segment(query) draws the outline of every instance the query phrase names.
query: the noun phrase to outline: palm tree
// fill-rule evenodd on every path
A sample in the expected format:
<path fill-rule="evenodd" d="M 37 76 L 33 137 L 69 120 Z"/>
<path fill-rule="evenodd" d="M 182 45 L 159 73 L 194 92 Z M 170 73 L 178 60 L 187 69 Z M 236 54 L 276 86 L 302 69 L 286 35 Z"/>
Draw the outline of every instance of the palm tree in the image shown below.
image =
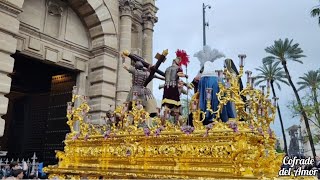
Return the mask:
<path fill-rule="evenodd" d="M 303 89 L 310 88 L 311 92 L 311 98 L 312 98 L 315 110 L 315 117 L 318 122 L 318 126 L 320 123 L 320 116 L 319 105 L 317 97 L 318 97 L 317 92 L 320 88 L 320 72 L 312 70 L 306 73 L 305 73 L 303 77 L 301 77 L 299 78 L 303 81 L 300 81 L 296 84 L 300 85 L 298 91 Z"/>
<path fill-rule="evenodd" d="M 318 17 L 319 19 L 318 23 L 319 23 L 320 26 L 320 5 L 313 7 L 311 11 L 311 16 L 314 17 Z"/>
<path fill-rule="evenodd" d="M 307 56 L 303 55 L 303 50 L 300 48 L 298 43 L 293 44 L 293 39 L 289 41 L 288 37 L 284 41 L 281 39 L 274 41 L 274 44 L 266 48 L 265 47 L 265 51 L 271 55 L 263 59 L 264 64 L 265 63 L 270 63 L 275 62 L 275 64 L 277 64 L 281 63 L 285 71 L 288 81 L 294 92 L 299 108 L 300 112 L 302 115 L 305 122 L 306 127 L 311 148 L 314 157 L 315 159 L 316 155 L 312 136 L 310 129 L 309 120 L 302 104 L 300 97 L 296 88 L 291 78 L 287 65 L 287 61 L 290 60 L 301 63 L 304 63 L 299 59 Z"/>
<path fill-rule="evenodd" d="M 257 81 L 254 85 L 258 85 L 263 82 L 268 82 L 269 80 L 271 87 L 274 98 L 276 95 L 274 87 L 274 83 L 276 84 L 279 90 L 281 90 L 281 86 L 280 86 L 279 82 L 289 85 L 289 84 L 285 79 L 285 73 L 278 65 L 274 63 L 269 63 L 271 64 L 264 64 L 258 68 L 255 69 L 261 73 L 256 76 Z M 278 104 L 277 105 L 277 109 L 281 126 L 284 143 L 284 150 L 287 155 L 288 152 L 286 138 L 285 131 L 282 119 L 280 108 Z"/>

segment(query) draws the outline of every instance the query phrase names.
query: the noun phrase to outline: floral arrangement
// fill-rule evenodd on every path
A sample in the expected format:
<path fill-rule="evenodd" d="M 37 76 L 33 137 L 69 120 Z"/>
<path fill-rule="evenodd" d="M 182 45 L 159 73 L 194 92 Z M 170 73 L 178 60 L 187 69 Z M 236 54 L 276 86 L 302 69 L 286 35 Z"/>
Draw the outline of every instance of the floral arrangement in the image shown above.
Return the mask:
<path fill-rule="evenodd" d="M 264 135 L 263 129 L 260 127 L 256 130 L 262 135 Z"/>
<path fill-rule="evenodd" d="M 181 131 L 184 132 L 184 133 L 189 135 L 190 134 L 195 130 L 195 128 L 189 125 L 185 125 L 181 126 Z"/>
<path fill-rule="evenodd" d="M 75 134 L 75 137 L 74 135 L 72 139 L 73 141 L 78 139 L 80 135 L 80 133 L 76 133 L 78 134 Z"/>
<path fill-rule="evenodd" d="M 108 139 L 110 136 L 111 132 L 112 131 L 108 130 L 104 133 L 103 137 L 104 135 L 104 139 Z"/>
<path fill-rule="evenodd" d="M 155 136 L 159 136 L 161 132 L 165 129 L 163 126 L 160 126 L 160 127 L 156 129 L 155 134 Z"/>
<path fill-rule="evenodd" d="M 205 132 L 204 137 L 207 137 L 209 135 L 209 131 L 213 128 L 213 126 L 217 123 L 213 122 L 207 125 L 205 125 L 206 130 L 206 134 Z"/>
<path fill-rule="evenodd" d="M 147 136 L 150 136 L 151 132 L 149 128 L 148 127 L 144 127 L 143 132 L 144 130 L 144 134 Z"/>
<path fill-rule="evenodd" d="M 234 132 L 238 132 L 238 124 L 236 122 L 232 121 L 228 121 L 227 123 L 229 126 L 229 128 L 233 129 Z"/>

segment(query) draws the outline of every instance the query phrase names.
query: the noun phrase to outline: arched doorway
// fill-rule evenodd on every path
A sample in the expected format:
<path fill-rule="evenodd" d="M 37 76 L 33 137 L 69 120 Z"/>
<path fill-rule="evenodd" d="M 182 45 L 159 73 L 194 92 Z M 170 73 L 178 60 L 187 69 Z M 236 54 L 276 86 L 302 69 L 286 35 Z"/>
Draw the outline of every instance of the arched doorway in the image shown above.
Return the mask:
<path fill-rule="evenodd" d="M 12 158 L 21 158 L 32 157 L 33 153 L 36 153 L 38 160 L 47 164 L 52 164 L 56 162 L 54 150 L 63 150 L 64 145 L 63 142 L 65 135 L 70 130 L 66 124 L 66 102 L 70 100 L 72 88 L 76 83 L 77 71 L 41 62 L 18 53 L 14 55 L 15 61 L 13 73 L 10 74 L 12 81 L 10 93 L 5 96 L 9 99 L 8 111 L 4 118 L 6 121 L 6 126 L 4 135 L 1 139 L 2 148 L 8 151 L 7 157 Z"/>
<path fill-rule="evenodd" d="M 69 130 L 66 124 L 66 104 L 71 98 L 71 93 L 73 86 L 78 85 L 82 94 L 87 94 L 88 83 L 86 78 L 88 74 L 88 61 L 92 57 L 91 48 L 91 40 L 89 31 L 84 22 L 73 9 L 68 1 L 56 0 L 29 0 L 24 2 L 22 9 L 24 10 L 18 17 L 20 24 L 19 32 L 16 37 L 18 39 L 17 46 L 17 52 L 11 56 L 14 60 L 13 72 L 7 75 L 11 78 L 11 84 L 10 91 L 5 97 L 9 99 L 7 114 L 1 117 L 6 121 L 5 127 L 4 136 L 0 138 L 1 144 L 1 150 L 8 151 L 7 157 L 12 158 L 30 158 L 35 151 L 39 161 L 43 162 L 47 165 L 56 163 L 54 150 L 62 150 L 64 145 L 63 142 L 65 135 Z"/>

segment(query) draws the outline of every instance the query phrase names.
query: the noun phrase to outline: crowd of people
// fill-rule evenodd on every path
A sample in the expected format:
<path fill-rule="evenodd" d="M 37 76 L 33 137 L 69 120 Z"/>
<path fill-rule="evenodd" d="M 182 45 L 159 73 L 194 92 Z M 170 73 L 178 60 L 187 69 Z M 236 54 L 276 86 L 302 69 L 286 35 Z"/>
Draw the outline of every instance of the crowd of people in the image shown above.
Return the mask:
<path fill-rule="evenodd" d="M 0 175 L 0 179 L 5 180 L 3 179 L 8 180 L 25 179 L 39 179 L 33 174 L 29 174 L 27 173 L 28 167 L 26 163 L 24 162 L 21 167 L 18 163 L 19 162 L 14 161 L 9 164 L 11 165 L 4 166 L 1 168 Z"/>

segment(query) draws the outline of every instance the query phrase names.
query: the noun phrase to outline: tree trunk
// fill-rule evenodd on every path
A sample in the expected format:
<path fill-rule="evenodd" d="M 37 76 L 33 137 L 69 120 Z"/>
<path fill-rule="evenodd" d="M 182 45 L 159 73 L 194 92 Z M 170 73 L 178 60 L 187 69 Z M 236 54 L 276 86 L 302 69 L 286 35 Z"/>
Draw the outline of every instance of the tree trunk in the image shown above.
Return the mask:
<path fill-rule="evenodd" d="M 282 60 L 282 64 L 284 68 L 287 78 L 293 90 L 298 103 L 299 108 L 303 117 L 307 131 L 310 144 L 313 156 L 316 163 L 316 154 L 313 139 L 310 128 L 309 121 L 309 120 L 303 107 L 300 97 L 296 88 L 290 76 L 288 69 L 286 65 L 286 61 Z"/>
<path fill-rule="evenodd" d="M 278 113 L 281 126 L 282 132 L 284 143 L 284 150 L 286 154 L 287 155 L 288 155 L 288 151 L 286 138 L 285 131 L 282 119 L 280 108 L 277 102 L 277 109 Z M 274 98 L 275 97 L 276 97 L 275 91 L 274 89 L 273 80 L 270 82 Z"/>
<path fill-rule="evenodd" d="M 317 90 L 316 88 L 312 88 L 313 98 L 315 110 L 316 115 L 315 115 L 318 125 L 320 125 L 320 117 L 319 104 L 317 98 Z"/>

